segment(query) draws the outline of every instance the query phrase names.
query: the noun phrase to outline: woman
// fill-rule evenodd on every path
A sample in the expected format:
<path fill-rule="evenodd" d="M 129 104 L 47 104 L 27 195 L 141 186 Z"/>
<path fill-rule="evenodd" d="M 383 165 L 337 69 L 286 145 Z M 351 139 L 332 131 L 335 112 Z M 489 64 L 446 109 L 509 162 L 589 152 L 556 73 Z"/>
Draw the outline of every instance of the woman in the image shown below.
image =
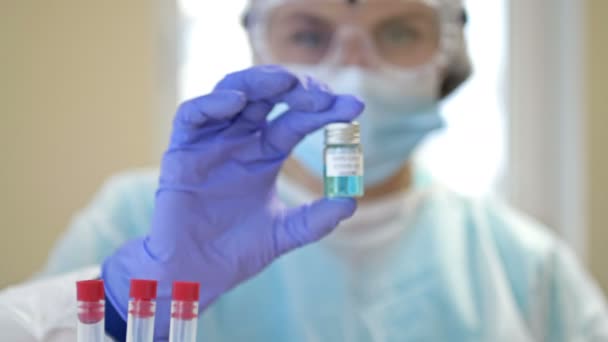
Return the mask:
<path fill-rule="evenodd" d="M 54 290 L 53 303 L 73 307 L 73 279 L 99 276 L 105 281 L 107 304 L 106 333 L 120 340 L 124 336 L 130 278 L 158 279 L 159 296 L 155 334 L 159 340 L 167 337 L 170 290 L 172 280 L 198 281 L 202 284 L 199 340 L 254 341 L 398 341 L 420 340 L 535 341 L 608 340 L 608 318 L 603 296 L 566 246 L 548 231 L 501 204 L 468 200 L 436 185 L 418 181 L 409 157 L 426 135 L 442 125 L 437 104 L 468 77 L 470 70 L 462 33 L 465 18 L 461 2 L 456 0 L 377 0 L 359 1 L 299 0 L 252 0 L 245 19 L 257 67 L 228 75 L 210 94 L 183 103 L 176 114 L 171 141 L 161 166 L 158 185 L 156 172 L 135 172 L 113 178 L 90 207 L 81 214 L 51 256 L 46 273 L 77 272 L 4 292 L 0 302 L 6 309 L 2 321 L 50 328 L 24 331 L 35 337 L 48 336 L 62 324 L 37 322 L 22 297 L 41 303 L 33 294 Z M 347 122 L 360 121 L 365 159 L 365 196 L 357 203 L 352 199 L 316 199 L 322 195 L 322 127 L 333 122 Z M 89 264 L 102 264 L 101 268 L 80 269 Z M 15 335 L 22 332 L 12 324 Z"/>

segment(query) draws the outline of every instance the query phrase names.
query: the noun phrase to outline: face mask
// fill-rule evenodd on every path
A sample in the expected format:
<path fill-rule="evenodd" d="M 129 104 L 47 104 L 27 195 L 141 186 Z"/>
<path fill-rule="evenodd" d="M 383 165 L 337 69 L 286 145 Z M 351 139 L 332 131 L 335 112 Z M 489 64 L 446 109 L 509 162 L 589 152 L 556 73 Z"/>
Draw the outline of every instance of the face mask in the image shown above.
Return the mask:
<path fill-rule="evenodd" d="M 299 75 L 307 75 L 325 82 L 335 93 L 356 95 L 365 102 L 365 110 L 358 120 L 360 124 L 362 145 L 364 153 L 364 184 L 371 186 L 376 185 L 396 174 L 410 158 L 413 151 L 430 132 L 441 127 L 443 122 L 439 114 L 437 101 L 439 89 L 438 68 L 432 64 L 410 71 L 382 72 L 378 71 L 374 72 L 355 67 L 342 68 L 329 71 L 313 67 L 292 66 L 287 68 Z M 324 145 L 323 131 L 321 130 L 307 136 L 294 150 L 292 155 L 311 172 L 319 177 L 323 176 L 323 160 L 322 156 Z"/>

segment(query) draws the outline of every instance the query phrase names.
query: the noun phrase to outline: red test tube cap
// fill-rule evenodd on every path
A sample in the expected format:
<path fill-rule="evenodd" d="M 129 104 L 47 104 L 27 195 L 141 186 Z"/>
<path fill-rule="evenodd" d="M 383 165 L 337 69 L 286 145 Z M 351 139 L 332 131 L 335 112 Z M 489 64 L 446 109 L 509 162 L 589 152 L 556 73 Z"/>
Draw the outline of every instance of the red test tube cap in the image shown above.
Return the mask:
<path fill-rule="evenodd" d="M 199 298 L 200 290 L 200 284 L 197 282 L 189 282 L 177 281 L 173 283 L 172 295 L 172 299 L 176 301 L 198 302 Z"/>
<path fill-rule="evenodd" d="M 85 302 L 97 302 L 104 299 L 104 284 L 102 280 L 86 280 L 82 281 L 76 281 L 77 293 L 77 300 Z"/>
<path fill-rule="evenodd" d="M 136 279 L 132 279 L 130 283 L 130 297 L 135 299 L 142 300 L 152 300 L 156 299 L 157 293 L 157 281 L 153 280 Z"/>

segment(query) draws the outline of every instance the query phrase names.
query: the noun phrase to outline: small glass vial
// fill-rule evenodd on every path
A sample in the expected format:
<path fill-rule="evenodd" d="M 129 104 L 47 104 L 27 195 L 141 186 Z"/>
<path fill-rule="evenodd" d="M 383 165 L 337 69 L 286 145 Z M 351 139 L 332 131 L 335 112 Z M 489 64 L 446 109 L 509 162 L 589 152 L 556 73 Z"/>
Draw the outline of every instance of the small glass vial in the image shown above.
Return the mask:
<path fill-rule="evenodd" d="M 325 134 L 324 167 L 324 182 L 325 196 L 329 198 L 342 197 L 360 197 L 364 195 L 363 169 L 363 153 L 360 142 L 360 131 L 358 122 L 350 123 L 337 123 L 326 125 Z"/>
<path fill-rule="evenodd" d="M 130 283 L 130 297 L 127 322 L 127 331 L 126 342 L 152 342 L 154 337 L 154 324 L 155 318 L 157 282 L 153 280 L 132 279 Z"/>
<path fill-rule="evenodd" d="M 169 342 L 196 342 L 198 315 L 198 304 L 200 288 L 199 283 L 195 282 L 182 282 L 176 281 L 173 286 L 171 309 L 170 332 Z"/>
<path fill-rule="evenodd" d="M 77 342 L 103 342 L 105 337 L 104 322 L 104 310 L 105 306 L 104 285 L 102 280 L 85 280 L 76 282 L 77 292 L 78 320 L 77 327 Z"/>

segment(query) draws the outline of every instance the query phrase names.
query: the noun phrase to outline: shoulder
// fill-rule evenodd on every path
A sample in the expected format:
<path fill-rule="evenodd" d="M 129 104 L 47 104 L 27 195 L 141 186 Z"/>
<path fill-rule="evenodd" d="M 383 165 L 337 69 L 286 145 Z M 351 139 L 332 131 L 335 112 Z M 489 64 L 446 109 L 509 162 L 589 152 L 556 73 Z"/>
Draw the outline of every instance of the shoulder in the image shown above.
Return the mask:
<path fill-rule="evenodd" d="M 455 245 L 462 246 L 471 257 L 471 264 L 485 266 L 475 268 L 474 278 L 495 294 L 494 298 L 503 298 L 498 303 L 513 302 L 530 332 L 537 340 L 590 340 L 590 336 L 608 336 L 608 316 L 604 298 L 596 283 L 566 243 L 559 238 L 556 233 L 544 225 L 512 208 L 500 200 L 490 198 L 480 199 L 471 199 L 443 189 L 434 189 L 429 202 L 432 208 L 430 214 L 436 216 L 448 215 L 440 221 L 443 225 L 439 231 L 445 233 L 445 226 L 452 226 L 459 235 L 452 235 L 448 241 L 443 241 L 443 248 L 451 248 Z"/>
<path fill-rule="evenodd" d="M 443 207 L 447 207 L 462 217 L 469 228 L 476 234 L 482 235 L 486 238 L 495 246 L 502 257 L 513 261 L 519 258 L 521 262 L 526 263 L 545 258 L 561 245 L 561 241 L 554 231 L 532 218 L 515 209 L 503 201 L 495 197 L 473 198 L 461 195 L 441 187 L 434 187 L 432 191 L 431 198 Z"/>
<path fill-rule="evenodd" d="M 461 220 L 464 231 L 468 236 L 468 240 L 479 242 L 468 247 L 482 248 L 484 255 L 492 255 L 493 259 L 497 261 L 495 265 L 505 277 L 507 284 L 520 308 L 524 310 L 528 304 L 530 293 L 542 278 L 555 254 L 568 249 L 552 230 L 533 219 L 516 210 L 497 198 L 472 198 L 461 195 L 442 188 L 435 188 L 431 196 L 435 205 L 439 206 L 439 211 L 452 213 L 452 220 Z"/>
<path fill-rule="evenodd" d="M 486 218 L 489 231 L 494 240 L 495 245 L 515 298 L 523 312 L 528 323 L 539 339 L 543 337 L 549 340 L 590 340 L 592 336 L 608 337 L 608 314 L 604 297 L 596 282 L 567 243 L 552 230 L 499 201 L 487 200 L 479 203 L 480 216 Z"/>
<path fill-rule="evenodd" d="M 504 202 L 494 198 L 489 199 L 477 200 L 473 206 L 476 210 L 480 220 L 484 220 L 490 233 L 494 240 L 499 251 L 504 259 L 515 260 L 519 257 L 522 264 L 527 261 L 536 263 L 544 262 L 557 250 L 563 248 L 564 244 L 553 229 L 548 227 L 529 216 L 513 208 Z"/>

